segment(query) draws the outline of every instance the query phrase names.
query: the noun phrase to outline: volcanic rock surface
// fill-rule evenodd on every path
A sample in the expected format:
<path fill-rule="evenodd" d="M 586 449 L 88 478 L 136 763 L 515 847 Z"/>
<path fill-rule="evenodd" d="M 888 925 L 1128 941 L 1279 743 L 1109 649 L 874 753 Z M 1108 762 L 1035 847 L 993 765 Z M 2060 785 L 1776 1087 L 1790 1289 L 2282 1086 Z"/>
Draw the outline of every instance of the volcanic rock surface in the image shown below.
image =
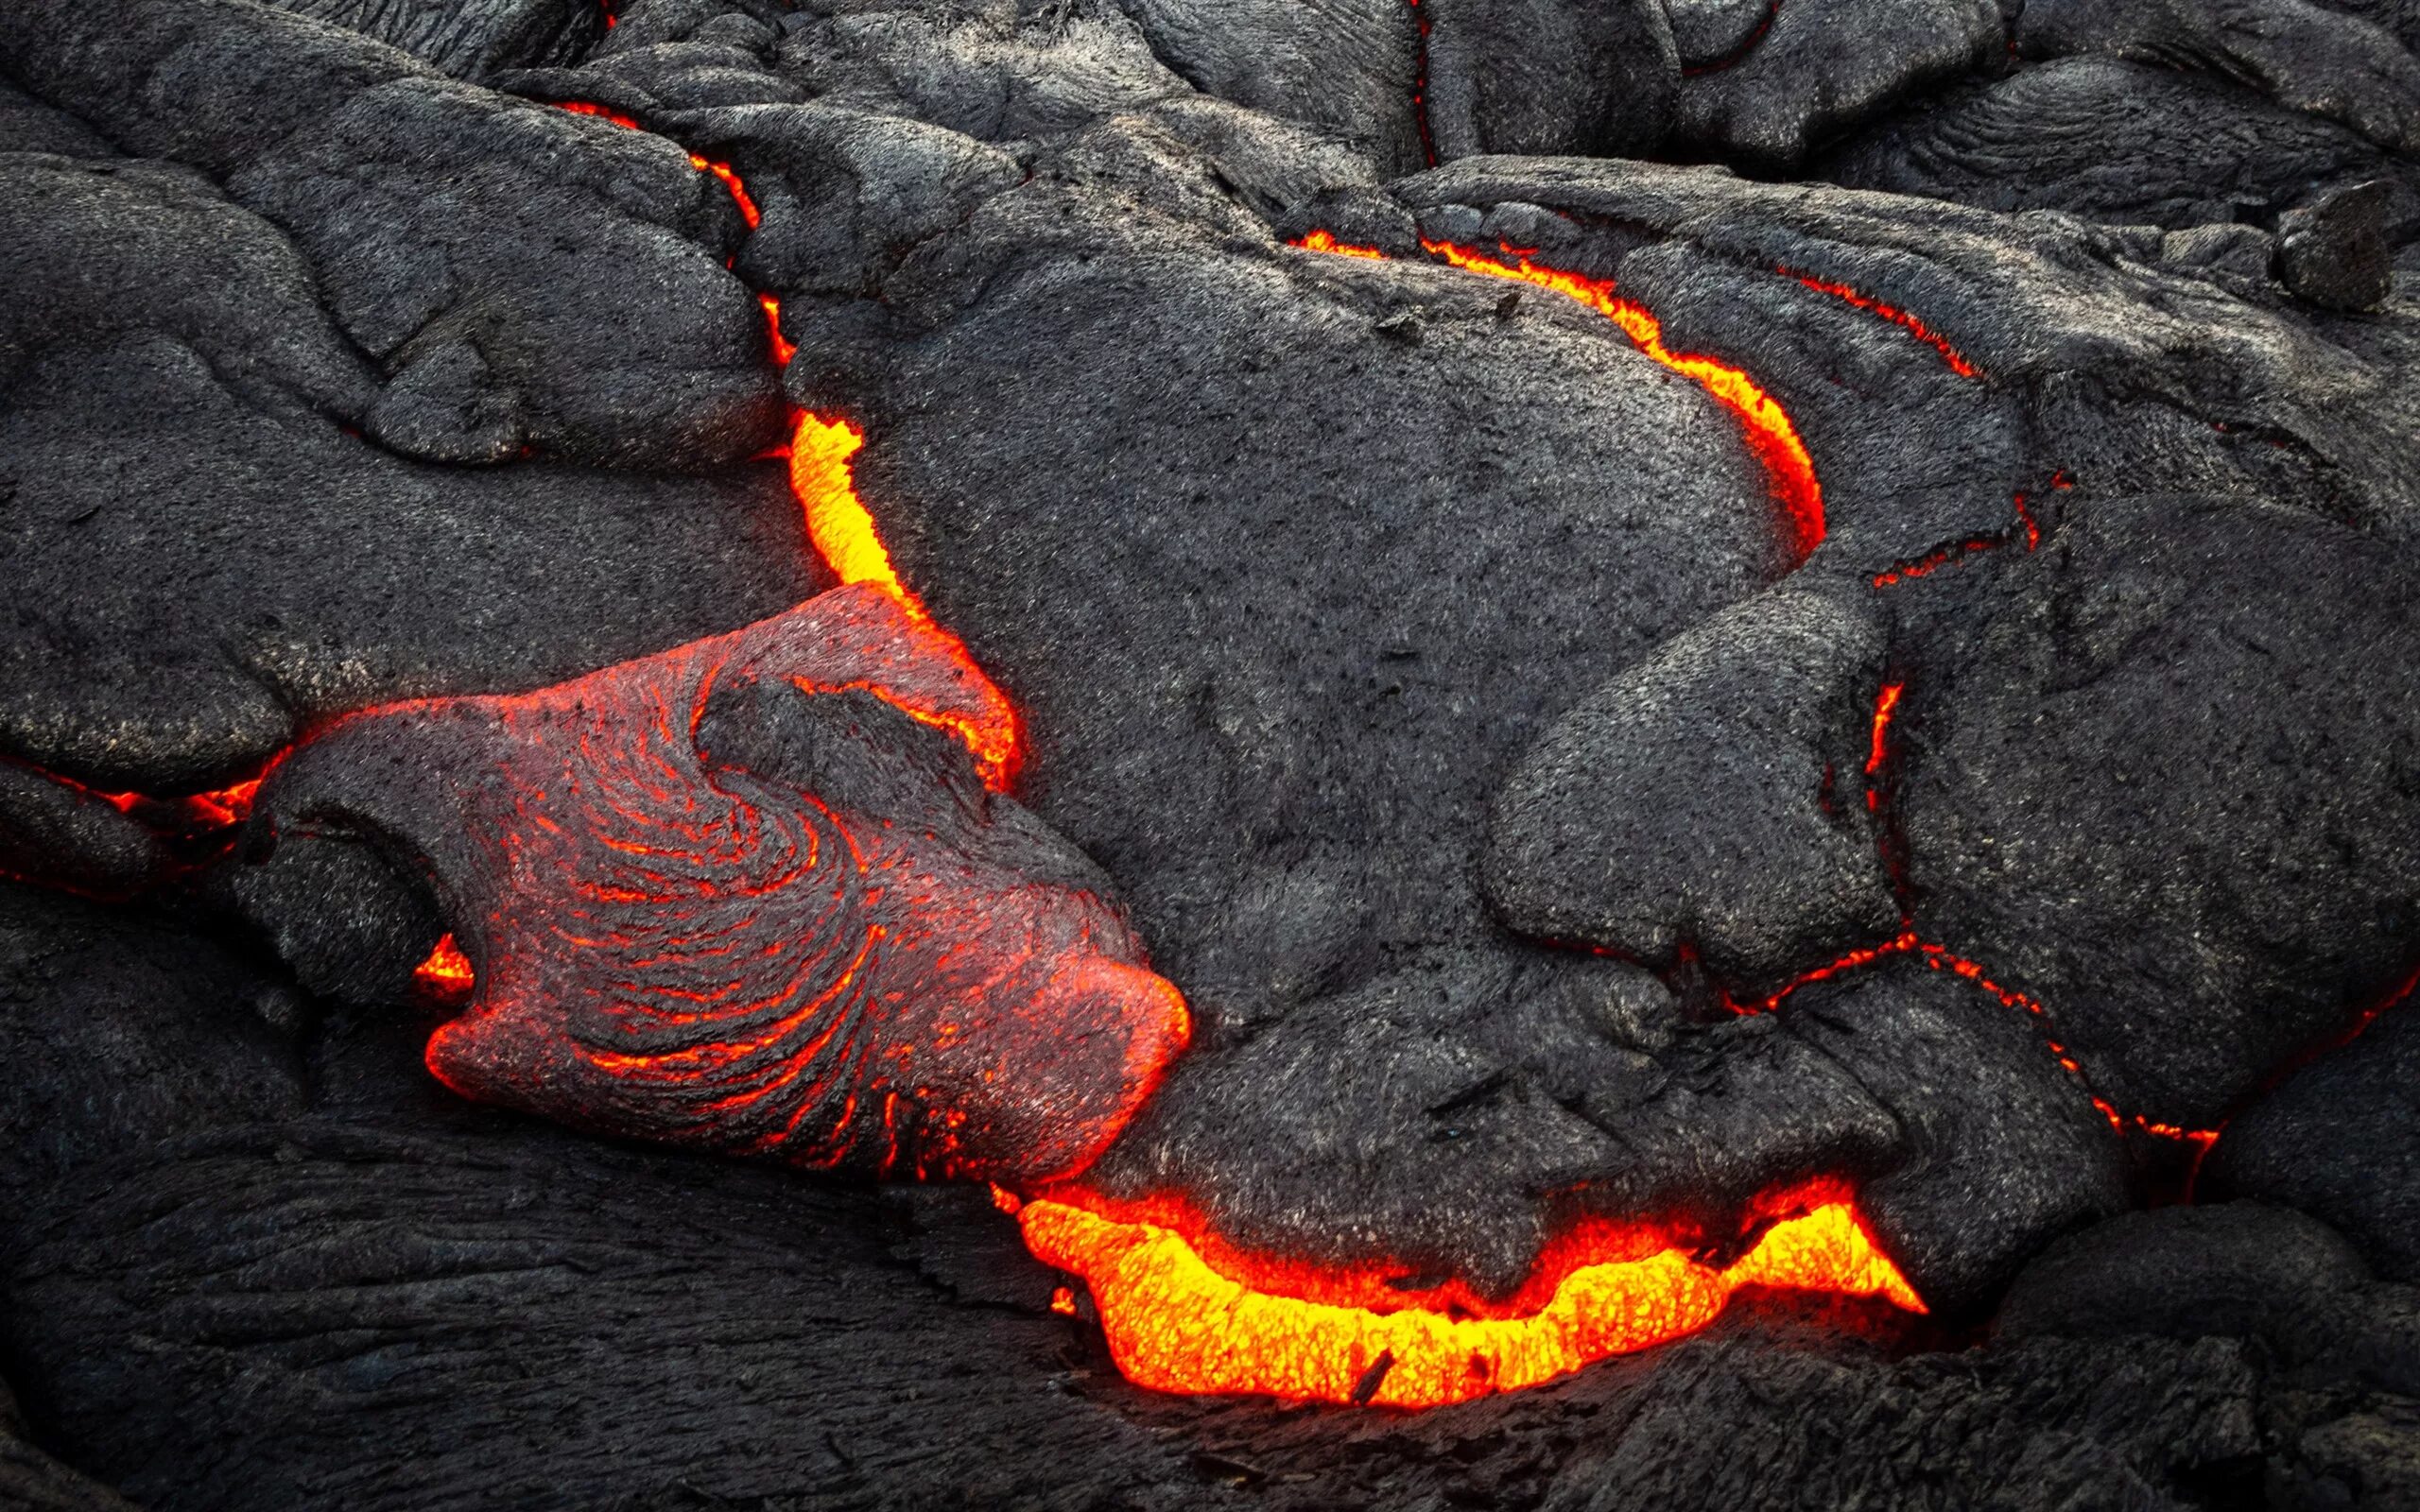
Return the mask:
<path fill-rule="evenodd" d="M 0 39 L 0 1503 L 49 1508 L 1440 1506 L 2405 1507 L 2420 1487 L 2420 9 L 2320 0 L 17 0 Z M 1748 1288 L 1695 1336 L 1420 1414 L 1386 1407 L 1391 1354 L 1323 1406 L 1141 1390 L 1103 1278 L 1031 1259 L 1011 1212 L 1033 1199 L 1163 1216 L 1267 1300 L 1367 1284 L 1351 1315 L 1517 1318 L 1594 1235 L 1725 1274 L 1816 1200 L 1843 1203 L 1901 1287 Z M 1208 1314 L 1164 1321 L 1243 1351 L 1268 1345 Z"/>

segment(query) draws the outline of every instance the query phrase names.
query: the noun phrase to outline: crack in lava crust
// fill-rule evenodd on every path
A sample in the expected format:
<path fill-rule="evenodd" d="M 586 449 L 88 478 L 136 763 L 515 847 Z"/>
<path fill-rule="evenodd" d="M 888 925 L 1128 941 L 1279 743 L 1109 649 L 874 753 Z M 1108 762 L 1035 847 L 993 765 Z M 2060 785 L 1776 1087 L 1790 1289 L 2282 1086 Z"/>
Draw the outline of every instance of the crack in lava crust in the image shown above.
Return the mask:
<path fill-rule="evenodd" d="M 1745 441 L 1765 471 L 1789 537 L 1792 567 L 1803 563 L 1826 536 L 1826 523 L 1822 489 L 1810 455 L 1787 411 L 1743 370 L 1703 355 L 1672 352 L 1663 342 L 1661 320 L 1644 307 L 1616 296 L 1613 280 L 1591 278 L 1537 264 L 1522 249 L 1503 248 L 1510 262 L 1458 244 L 1423 238 L 1422 248 L 1451 266 L 1478 275 L 1524 283 L 1563 295 L 1608 318 L 1648 358 L 1695 383 L 1740 421 Z M 1389 260 L 1381 250 L 1342 243 L 1325 230 L 1316 230 L 1294 244 L 1308 250 L 1363 259 Z"/>

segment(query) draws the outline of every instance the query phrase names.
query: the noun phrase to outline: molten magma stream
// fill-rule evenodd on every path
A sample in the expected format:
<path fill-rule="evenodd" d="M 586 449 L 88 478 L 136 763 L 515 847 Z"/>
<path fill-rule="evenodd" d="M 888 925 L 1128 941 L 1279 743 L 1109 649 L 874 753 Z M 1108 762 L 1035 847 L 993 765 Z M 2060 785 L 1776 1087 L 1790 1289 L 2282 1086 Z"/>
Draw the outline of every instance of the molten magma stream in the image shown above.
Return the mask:
<path fill-rule="evenodd" d="M 1084 1278 L 1118 1368 L 1137 1384 L 1173 1392 L 1261 1395 L 1340 1403 L 1429 1407 L 1538 1384 L 1596 1361 L 1681 1338 L 1711 1323 L 1737 1291 L 1754 1285 L 1880 1298 L 1920 1314 L 1925 1304 L 1876 1244 L 1843 1191 L 1819 1186 L 1771 1205 L 1772 1224 L 1744 1255 L 1719 1270 L 1647 1229 L 1608 1226 L 1575 1229 L 1550 1246 L 1517 1296 L 1492 1308 L 1461 1290 L 1395 1292 L 1380 1269 L 1327 1271 L 1247 1257 L 1218 1244 L 1196 1214 L 1173 1203 L 1136 1212 L 1056 1194 L 1024 1203 L 1017 1214 L 1027 1245 L 1042 1261 Z"/>

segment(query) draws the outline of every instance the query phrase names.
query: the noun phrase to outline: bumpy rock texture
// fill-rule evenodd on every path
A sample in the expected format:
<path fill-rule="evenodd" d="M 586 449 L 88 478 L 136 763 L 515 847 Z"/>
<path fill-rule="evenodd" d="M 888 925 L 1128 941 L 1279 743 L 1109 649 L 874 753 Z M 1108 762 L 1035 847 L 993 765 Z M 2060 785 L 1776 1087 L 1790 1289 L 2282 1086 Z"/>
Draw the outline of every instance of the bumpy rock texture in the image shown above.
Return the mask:
<path fill-rule="evenodd" d="M 2420 9 L 2390 0 L 20 0 L 0 44 L 0 1503 L 43 1507 L 1226 1505 L 2392 1507 L 2420 1499 Z M 1508 1297 L 1575 1224 L 1648 1222 L 1700 1255 L 1739 1253 L 1774 1191 L 1840 1182 L 1931 1312 L 1748 1297 L 1707 1334 L 1535 1391 L 1410 1417 L 1145 1396 L 1117 1379 L 1086 1299 L 1027 1258 L 981 1188 L 872 1186 L 913 1172 L 1183 1200 L 1233 1249 Z M 853 426 L 853 487 L 785 479 L 793 409 Z M 464 1002 L 414 974 L 443 938 L 475 978 Z"/>

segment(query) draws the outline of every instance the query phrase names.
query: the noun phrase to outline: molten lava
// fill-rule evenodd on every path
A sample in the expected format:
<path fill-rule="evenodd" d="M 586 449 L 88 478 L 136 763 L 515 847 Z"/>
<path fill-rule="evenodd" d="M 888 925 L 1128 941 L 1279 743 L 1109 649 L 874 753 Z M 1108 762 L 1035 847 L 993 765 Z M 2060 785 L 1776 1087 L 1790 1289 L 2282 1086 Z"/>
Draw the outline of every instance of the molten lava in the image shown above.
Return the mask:
<path fill-rule="evenodd" d="M 1911 1313 L 1925 1304 L 1881 1250 L 1843 1194 L 1817 1188 L 1770 1205 L 1771 1226 L 1743 1256 L 1719 1270 L 1646 1230 L 1609 1226 L 1578 1230 L 1548 1249 L 1520 1295 L 1492 1307 L 1460 1291 L 1401 1292 L 1386 1281 L 1383 1267 L 1332 1271 L 1246 1256 L 1218 1242 L 1183 1204 L 1163 1204 L 1133 1213 L 1090 1197 L 1055 1193 L 1025 1204 L 1018 1217 L 1028 1246 L 1045 1262 L 1084 1279 L 1119 1370 L 1140 1385 L 1174 1392 L 1260 1395 L 1339 1403 L 1428 1407 L 1535 1385 L 1601 1359 L 1680 1338 L 1707 1325 L 1741 1287 L 1765 1286 L 1883 1298 Z"/>
<path fill-rule="evenodd" d="M 1568 297 L 1615 321 L 1644 355 L 1696 383 L 1741 421 L 1749 447 L 1762 464 L 1789 532 L 1793 561 L 1803 561 L 1824 538 L 1826 526 L 1822 490 L 1811 457 L 1786 411 L 1742 370 L 1702 355 L 1672 353 L 1664 344 L 1660 320 L 1642 307 L 1615 296 L 1613 281 L 1593 279 L 1540 266 L 1516 249 L 1505 249 L 1512 263 L 1454 244 L 1424 239 L 1423 247 L 1454 266 L 1481 275 L 1527 283 Z"/>
<path fill-rule="evenodd" d="M 474 968 L 459 948 L 453 934 L 446 934 L 441 937 L 427 957 L 414 971 L 414 988 L 431 1002 L 449 1006 L 458 1006 L 468 1001 L 475 986 Z"/>
<path fill-rule="evenodd" d="M 845 421 L 827 421 L 803 410 L 798 414 L 788 458 L 790 485 L 803 508 L 811 543 L 843 584 L 867 584 L 888 596 L 926 636 L 936 650 L 953 661 L 964 678 L 989 691 L 979 713 L 936 709 L 908 709 L 914 716 L 950 730 L 964 742 L 975 756 L 985 782 L 994 791 L 1006 791 L 1013 780 L 1021 751 L 1021 731 L 1013 707 L 993 685 L 958 638 L 938 627 L 918 597 L 899 579 L 869 512 L 855 490 L 851 460 L 862 444 L 862 432 Z"/>

